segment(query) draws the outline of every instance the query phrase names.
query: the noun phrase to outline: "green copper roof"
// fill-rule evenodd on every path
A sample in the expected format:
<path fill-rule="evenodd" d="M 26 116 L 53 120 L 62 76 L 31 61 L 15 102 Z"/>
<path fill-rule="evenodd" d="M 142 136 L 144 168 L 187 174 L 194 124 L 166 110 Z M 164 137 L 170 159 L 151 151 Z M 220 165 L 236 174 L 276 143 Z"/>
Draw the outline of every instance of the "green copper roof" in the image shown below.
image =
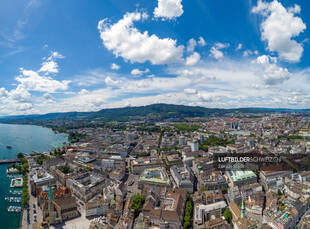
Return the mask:
<path fill-rule="evenodd" d="M 48 197 L 49 201 L 50 199 L 54 199 L 54 196 L 53 195 L 51 182 L 49 182 L 49 192 Z"/>
<path fill-rule="evenodd" d="M 241 210 L 241 218 L 244 218 L 245 214 L 245 209 L 244 202 L 242 199 Z"/>

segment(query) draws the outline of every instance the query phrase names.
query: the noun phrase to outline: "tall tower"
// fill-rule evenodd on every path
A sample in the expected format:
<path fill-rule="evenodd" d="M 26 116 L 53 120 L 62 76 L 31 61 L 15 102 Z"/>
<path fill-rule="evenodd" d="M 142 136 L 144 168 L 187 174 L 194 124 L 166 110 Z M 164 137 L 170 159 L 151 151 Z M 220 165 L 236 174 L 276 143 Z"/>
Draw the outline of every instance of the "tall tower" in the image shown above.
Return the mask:
<path fill-rule="evenodd" d="M 52 190 L 51 180 L 49 183 L 49 189 L 48 200 L 53 200 L 54 198 Z"/>
<path fill-rule="evenodd" d="M 245 214 L 245 208 L 243 199 L 242 198 L 241 209 L 241 218 L 244 218 Z"/>
<path fill-rule="evenodd" d="M 48 202 L 48 208 L 49 218 L 48 223 L 50 227 L 50 224 L 54 222 L 53 206 L 53 203 L 52 202 L 54 198 L 52 188 L 51 182 L 49 182 L 49 187 Z"/>

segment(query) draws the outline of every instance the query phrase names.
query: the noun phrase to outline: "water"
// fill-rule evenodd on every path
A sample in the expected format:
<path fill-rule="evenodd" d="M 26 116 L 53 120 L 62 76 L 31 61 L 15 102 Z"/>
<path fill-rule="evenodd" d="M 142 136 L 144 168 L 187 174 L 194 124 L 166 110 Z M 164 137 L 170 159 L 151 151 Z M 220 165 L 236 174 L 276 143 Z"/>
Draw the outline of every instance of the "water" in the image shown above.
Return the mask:
<path fill-rule="evenodd" d="M 0 124 L 0 160 L 7 159 L 16 158 L 16 154 L 20 152 L 27 153 L 32 153 L 32 151 L 45 152 L 57 147 L 61 146 L 65 142 L 67 142 L 67 137 L 63 134 L 56 134 L 50 129 L 37 126 L 25 125 L 14 125 Z M 0 224 L 0 228 L 19 228 L 20 218 L 21 214 L 13 213 L 8 213 L 7 208 L 11 205 L 18 205 L 16 204 L 10 203 L 4 199 L 7 196 L 14 196 L 9 193 L 10 188 L 9 187 L 10 179 L 6 175 L 6 170 L 9 165 L 0 165 Z M 8 149 L 7 146 L 8 145 L 12 146 L 12 149 Z"/>

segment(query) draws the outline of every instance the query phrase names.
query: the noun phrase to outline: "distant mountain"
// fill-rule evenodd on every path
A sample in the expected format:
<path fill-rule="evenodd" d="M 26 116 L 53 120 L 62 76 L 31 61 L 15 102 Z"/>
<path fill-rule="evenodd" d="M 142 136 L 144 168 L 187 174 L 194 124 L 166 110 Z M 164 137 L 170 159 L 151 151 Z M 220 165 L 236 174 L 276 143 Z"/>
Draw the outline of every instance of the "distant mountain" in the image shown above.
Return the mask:
<path fill-rule="evenodd" d="M 309 112 L 310 110 L 308 109 L 301 110 L 287 109 L 259 108 L 246 108 L 228 109 L 208 108 L 196 106 L 190 106 L 166 104 L 154 104 L 146 106 L 104 109 L 94 112 L 78 112 L 56 113 L 51 113 L 40 115 L 28 115 L 12 116 L 0 117 L 0 122 L 16 123 L 34 121 L 43 121 L 47 120 L 51 121 L 64 120 L 99 121 L 124 121 L 145 118 L 157 120 L 181 118 L 194 117 L 220 116 L 232 113 L 245 113 L 254 114 L 263 113 L 280 112 L 284 113 L 297 112 Z"/>

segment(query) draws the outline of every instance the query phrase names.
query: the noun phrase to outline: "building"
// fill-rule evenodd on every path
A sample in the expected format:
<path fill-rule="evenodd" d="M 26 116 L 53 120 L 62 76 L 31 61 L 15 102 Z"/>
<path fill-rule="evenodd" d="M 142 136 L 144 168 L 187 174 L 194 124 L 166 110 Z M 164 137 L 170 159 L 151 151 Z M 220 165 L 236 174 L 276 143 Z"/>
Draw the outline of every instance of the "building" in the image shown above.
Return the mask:
<path fill-rule="evenodd" d="M 50 182 L 54 183 L 55 181 L 53 176 L 44 170 L 37 170 L 39 171 L 35 171 L 33 175 L 32 175 L 30 179 L 30 183 L 31 191 L 32 195 L 36 196 L 36 190 L 41 186 L 45 185 L 49 185 Z"/>
<path fill-rule="evenodd" d="M 227 205 L 225 202 L 226 201 L 221 201 L 217 202 L 209 204 L 197 204 L 194 209 L 194 228 L 204 228 L 204 223 L 212 219 L 219 218 L 223 215 L 224 210 L 226 209 Z"/>
<path fill-rule="evenodd" d="M 208 190 L 215 190 L 224 188 L 228 188 L 228 184 L 226 179 L 222 172 L 223 171 L 213 171 L 205 170 L 207 171 L 202 171 L 198 174 L 197 178 L 198 178 L 199 187 L 203 186 L 204 187 Z"/>
<path fill-rule="evenodd" d="M 47 160 L 43 161 L 43 168 L 48 171 L 55 171 L 57 167 L 62 166 L 64 166 L 66 163 L 64 159 L 56 157 L 57 158 L 51 158 Z"/>
<path fill-rule="evenodd" d="M 188 142 L 188 144 L 191 148 L 191 151 L 194 152 L 199 150 L 199 145 L 197 140 L 192 140 L 194 141 Z"/>
<path fill-rule="evenodd" d="M 195 179 L 192 171 L 188 166 L 181 164 L 183 165 L 180 165 L 172 166 L 170 169 L 171 174 L 175 183 L 175 186 L 183 189 L 190 193 L 193 193 L 194 189 L 194 179 Z"/>
<path fill-rule="evenodd" d="M 146 199 L 142 209 L 142 213 L 145 220 L 150 222 L 151 225 L 167 229 L 182 229 L 182 223 L 184 215 L 185 203 L 186 198 L 185 191 L 180 189 L 171 189 L 161 188 L 157 194 L 150 189 L 146 195 Z"/>
<path fill-rule="evenodd" d="M 156 158 L 142 158 L 144 159 L 138 158 L 140 159 L 132 160 L 131 163 L 131 167 L 132 173 L 138 175 L 140 174 L 146 169 L 161 167 L 163 164 L 164 163 L 160 160 Z"/>
<path fill-rule="evenodd" d="M 48 199 L 43 201 L 42 208 L 43 222 L 47 222 L 49 225 L 54 224 L 62 223 L 63 221 L 71 219 L 76 217 L 80 215 L 77 209 L 77 205 L 74 197 L 70 196 L 54 198 L 54 197 L 51 184 L 50 182 L 49 187 Z"/>
<path fill-rule="evenodd" d="M 257 177 L 255 173 L 253 171 L 249 170 L 230 170 L 232 171 L 227 171 L 226 174 L 230 182 L 233 186 L 241 186 L 245 184 L 257 183 Z"/>
<path fill-rule="evenodd" d="M 115 164 L 114 166 L 114 160 L 108 159 L 102 159 L 101 162 L 102 167 L 107 168 L 114 168 Z"/>
<path fill-rule="evenodd" d="M 152 168 L 144 170 L 144 172 L 140 175 L 138 183 L 138 187 L 141 188 L 145 185 L 153 186 L 157 186 L 170 187 L 170 181 L 168 176 L 166 172 L 163 168 L 159 167 L 157 168 Z"/>
<path fill-rule="evenodd" d="M 286 177 L 289 177 L 293 172 L 293 171 L 282 170 L 282 166 L 270 166 L 266 167 L 263 167 L 259 174 L 261 185 L 267 190 L 272 187 L 283 188 L 284 184 L 283 180 L 285 176 Z"/>
<path fill-rule="evenodd" d="M 179 139 L 179 144 L 180 146 L 184 146 L 186 144 L 185 137 L 186 136 L 180 136 Z"/>
<path fill-rule="evenodd" d="M 86 202 L 91 199 L 96 195 L 102 192 L 102 191 L 104 184 L 104 179 L 103 177 L 99 175 L 94 173 L 90 173 L 86 172 L 78 175 L 72 178 L 67 180 L 67 182 L 66 186 L 70 188 L 71 189 L 73 194 L 81 200 L 81 201 Z"/>

